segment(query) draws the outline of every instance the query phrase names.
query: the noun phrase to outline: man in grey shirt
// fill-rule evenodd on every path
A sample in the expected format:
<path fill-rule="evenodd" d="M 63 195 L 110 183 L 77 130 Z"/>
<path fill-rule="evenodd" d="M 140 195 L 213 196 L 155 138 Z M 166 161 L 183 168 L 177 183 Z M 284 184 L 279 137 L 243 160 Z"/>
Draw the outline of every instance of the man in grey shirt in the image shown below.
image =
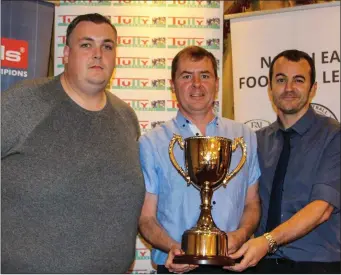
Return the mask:
<path fill-rule="evenodd" d="M 296 50 L 287 50 L 277 55 L 271 63 L 269 77 L 269 92 L 277 111 L 278 117 L 277 121 L 257 132 L 259 163 L 262 172 L 259 191 L 262 203 L 262 215 L 260 225 L 255 234 L 256 238 L 250 240 L 246 243 L 235 253 L 230 257 L 237 258 L 243 256 L 242 261 L 229 269 L 236 271 L 240 271 L 257 264 L 256 268 L 250 270 L 259 273 L 340 273 L 340 141 L 340 125 L 336 120 L 316 114 L 310 106 L 311 101 L 315 94 L 317 87 L 314 62 L 310 56 L 304 52 Z"/>
<path fill-rule="evenodd" d="M 138 139 L 140 135 L 138 121 L 134 112 L 126 103 L 105 90 L 115 67 L 117 32 L 108 19 L 98 14 L 87 14 L 76 17 L 67 30 L 67 38 L 64 54 L 65 72 L 59 76 L 49 79 L 40 79 L 22 82 L 2 93 L 2 134 L 1 155 L 2 159 L 1 216 L 1 263 L 2 273 L 125 273 L 134 259 L 137 227 L 145 192 L 144 184 L 139 162 Z"/>

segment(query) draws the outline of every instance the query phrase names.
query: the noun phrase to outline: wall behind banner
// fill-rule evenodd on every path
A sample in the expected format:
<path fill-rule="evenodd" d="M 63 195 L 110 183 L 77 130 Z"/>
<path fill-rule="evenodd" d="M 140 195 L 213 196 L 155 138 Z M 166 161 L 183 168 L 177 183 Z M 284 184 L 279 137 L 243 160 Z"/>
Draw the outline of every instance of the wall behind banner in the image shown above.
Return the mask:
<path fill-rule="evenodd" d="M 332 117 L 340 121 L 340 2 L 335 3 L 312 5 L 301 7 L 284 9 L 269 13 L 255 13 L 231 19 L 231 28 L 233 71 L 235 120 L 246 123 L 256 130 L 268 125 L 275 120 L 276 115 L 269 100 L 267 91 L 269 64 L 273 57 L 283 50 L 296 48 L 307 52 L 314 58 L 316 67 L 318 87 L 317 93 L 312 103 L 313 108 L 319 113 Z"/>
<path fill-rule="evenodd" d="M 48 72 L 48 64 L 50 52 L 51 35 L 53 20 L 54 8 L 53 4 L 40 1 L 21 1 L 9 0 L 1 2 L 1 91 L 5 91 L 8 87 L 21 80 L 47 76 Z"/>
<path fill-rule="evenodd" d="M 218 75 L 220 79 L 220 90 L 215 103 L 215 111 L 221 115 L 221 93 L 223 37 L 223 1 L 159 1 L 110 1 L 104 0 L 100 1 L 90 0 L 85 1 L 63 0 L 56 6 L 55 19 L 55 42 L 54 47 L 55 51 L 54 74 L 59 74 L 64 70 L 63 59 L 63 51 L 67 26 L 77 15 L 96 12 L 108 17 L 118 30 L 118 46 L 116 63 L 117 67 L 107 88 L 126 102 L 134 109 L 139 119 L 141 132 L 145 133 L 159 124 L 175 116 L 177 109 L 177 103 L 175 97 L 170 88 L 170 81 L 171 75 L 170 70 L 173 57 L 186 46 L 195 45 L 203 47 L 213 53 L 218 62 Z M 151 264 L 149 246 L 141 239 L 137 238 L 136 260 L 130 271 L 132 273 L 156 273 Z"/>

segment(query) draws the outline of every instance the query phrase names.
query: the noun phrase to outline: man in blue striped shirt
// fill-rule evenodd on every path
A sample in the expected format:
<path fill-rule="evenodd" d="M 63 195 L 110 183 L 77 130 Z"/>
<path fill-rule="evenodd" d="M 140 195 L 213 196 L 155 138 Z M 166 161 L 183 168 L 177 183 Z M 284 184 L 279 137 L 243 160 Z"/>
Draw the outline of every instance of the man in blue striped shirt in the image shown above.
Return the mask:
<path fill-rule="evenodd" d="M 240 172 L 229 182 L 226 189 L 222 187 L 213 192 L 212 204 L 213 202 L 212 216 L 217 226 L 222 230 L 228 233 L 228 253 L 233 253 L 252 235 L 258 224 L 260 215 L 260 203 L 258 195 L 258 180 L 260 173 L 257 156 L 257 143 L 255 134 L 245 125 L 225 118 L 217 117 L 213 111 L 213 103 L 218 91 L 217 63 L 215 58 L 211 53 L 200 47 L 192 46 L 184 49 L 175 56 L 172 63 L 172 88 L 176 95 L 179 105 L 179 110 L 175 118 L 152 130 L 140 138 L 140 157 L 147 191 L 140 221 L 140 230 L 142 234 L 153 246 L 152 257 L 153 262 L 158 265 L 158 273 L 176 272 L 223 273 L 230 272 L 219 267 L 173 264 L 174 255 L 180 254 L 180 244 L 182 233 L 196 224 L 200 213 L 200 192 L 192 186 L 187 187 L 187 184 L 170 162 L 168 147 L 173 134 L 177 134 L 185 138 L 193 136 L 219 136 L 231 139 L 242 136 L 247 144 L 247 160 Z M 241 150 L 237 149 L 233 154 L 230 169 L 234 169 L 238 164 L 242 154 Z M 183 151 L 178 147 L 174 147 L 174 154 L 179 164 L 184 167 Z"/>

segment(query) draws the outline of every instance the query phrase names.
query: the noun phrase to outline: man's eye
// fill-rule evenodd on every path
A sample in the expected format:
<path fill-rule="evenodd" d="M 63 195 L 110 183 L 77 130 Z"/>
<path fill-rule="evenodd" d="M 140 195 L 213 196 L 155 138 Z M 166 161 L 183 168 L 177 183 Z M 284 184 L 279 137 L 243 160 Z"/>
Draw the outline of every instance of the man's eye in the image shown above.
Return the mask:
<path fill-rule="evenodd" d="M 112 51 L 110 50 L 113 50 L 113 46 L 111 45 L 104 45 L 104 49 Z"/>
<path fill-rule="evenodd" d="M 285 79 L 283 78 L 279 78 L 275 81 L 278 83 L 284 83 L 285 81 Z"/>
<path fill-rule="evenodd" d="M 201 78 L 204 79 L 208 79 L 211 77 L 207 74 L 203 74 L 202 76 L 201 74 Z"/>
<path fill-rule="evenodd" d="M 191 79 L 191 75 L 183 75 L 183 77 L 181 78 L 186 79 Z"/>
<path fill-rule="evenodd" d="M 83 45 L 82 43 L 80 47 L 83 48 L 89 48 L 91 46 L 90 43 L 83 43 Z"/>
<path fill-rule="evenodd" d="M 304 80 L 302 79 L 296 79 L 295 82 L 300 83 L 304 83 Z"/>

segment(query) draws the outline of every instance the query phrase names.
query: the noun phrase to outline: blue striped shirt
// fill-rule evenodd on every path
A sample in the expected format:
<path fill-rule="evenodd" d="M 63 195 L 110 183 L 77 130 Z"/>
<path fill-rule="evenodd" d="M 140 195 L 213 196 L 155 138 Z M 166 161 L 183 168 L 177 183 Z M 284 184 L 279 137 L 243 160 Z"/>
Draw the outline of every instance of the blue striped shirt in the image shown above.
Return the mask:
<path fill-rule="evenodd" d="M 196 135 L 196 127 L 179 112 L 176 117 L 169 121 L 155 128 L 144 135 L 140 139 L 140 156 L 147 192 L 158 195 L 157 216 L 158 221 L 174 240 L 181 242 L 181 237 L 185 230 L 189 229 L 195 225 L 198 219 L 200 212 L 200 192 L 192 186 L 187 187 L 186 182 L 173 166 L 170 161 L 168 150 L 169 144 L 174 133 L 181 135 L 183 139 Z M 228 119 L 215 117 L 206 127 L 206 136 L 219 136 L 231 139 L 242 136 L 247 144 L 247 161 L 239 173 L 228 183 L 227 188 L 221 187 L 214 192 L 212 200 L 213 206 L 212 212 L 213 218 L 217 226 L 222 230 L 227 232 L 237 230 L 243 212 L 245 199 L 248 187 L 256 182 L 260 176 L 260 172 L 257 155 L 257 142 L 255 133 L 245 125 Z M 152 258 L 153 262 L 159 265 L 164 265 L 167 258 L 167 254 L 157 249 L 152 249 Z M 180 147 L 175 144 L 174 151 L 175 157 L 180 166 L 185 170 L 184 159 L 184 154 Z M 237 150 L 233 153 L 230 167 L 230 171 L 236 167 L 242 156 L 241 149 L 237 147 Z"/>

